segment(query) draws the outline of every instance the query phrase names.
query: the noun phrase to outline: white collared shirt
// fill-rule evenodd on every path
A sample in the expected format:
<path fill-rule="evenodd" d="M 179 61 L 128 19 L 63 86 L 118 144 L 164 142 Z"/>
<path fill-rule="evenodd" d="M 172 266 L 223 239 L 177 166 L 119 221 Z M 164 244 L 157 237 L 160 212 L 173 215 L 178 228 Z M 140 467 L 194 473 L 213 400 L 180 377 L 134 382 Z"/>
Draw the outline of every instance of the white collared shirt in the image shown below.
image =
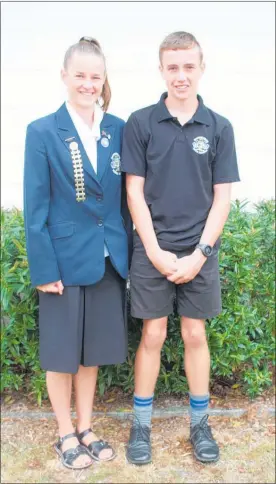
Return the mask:
<path fill-rule="evenodd" d="M 66 107 L 80 138 L 87 155 L 96 174 L 97 174 L 97 141 L 101 138 L 100 125 L 104 114 L 102 110 L 99 105 L 95 104 L 94 116 L 94 120 L 92 128 L 90 128 L 73 108 L 67 100 Z M 104 254 L 106 258 L 109 254 L 107 247 L 104 244 Z"/>
<path fill-rule="evenodd" d="M 103 112 L 101 108 L 96 103 L 94 113 L 94 120 L 92 128 L 89 127 L 80 116 L 74 109 L 69 102 L 66 102 L 66 106 L 70 116 L 77 131 L 81 140 L 88 157 L 96 174 L 97 172 L 97 141 L 101 138 L 100 128 L 100 124 L 103 118 Z"/>

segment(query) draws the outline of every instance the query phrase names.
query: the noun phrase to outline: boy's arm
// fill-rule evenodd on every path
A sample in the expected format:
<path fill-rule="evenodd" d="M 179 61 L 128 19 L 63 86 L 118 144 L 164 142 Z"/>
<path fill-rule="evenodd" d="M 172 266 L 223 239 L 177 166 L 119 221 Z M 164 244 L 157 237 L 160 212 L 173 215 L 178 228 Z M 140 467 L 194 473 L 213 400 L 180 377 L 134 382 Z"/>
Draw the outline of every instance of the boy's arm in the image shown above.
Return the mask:
<path fill-rule="evenodd" d="M 159 272 L 167 276 L 172 274 L 176 269 L 176 261 L 177 259 L 175 255 L 167 251 L 162 250 L 159 245 L 157 240 L 152 221 L 150 212 L 145 200 L 144 193 L 144 188 L 145 178 L 137 175 L 127 174 L 126 182 L 127 190 L 127 201 L 134 225 L 140 237 L 146 251 L 148 257 Z"/>

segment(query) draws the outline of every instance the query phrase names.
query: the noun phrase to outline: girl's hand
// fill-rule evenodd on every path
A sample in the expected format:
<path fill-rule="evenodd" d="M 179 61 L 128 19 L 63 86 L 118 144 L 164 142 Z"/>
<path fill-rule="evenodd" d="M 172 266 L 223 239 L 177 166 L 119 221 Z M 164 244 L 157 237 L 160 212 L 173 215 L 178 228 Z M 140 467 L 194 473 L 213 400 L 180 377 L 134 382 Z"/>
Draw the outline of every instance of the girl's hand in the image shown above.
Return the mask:
<path fill-rule="evenodd" d="M 59 281 L 42 285 L 35 287 L 42 292 L 47 293 L 54 293 L 62 295 L 64 287 L 60 279 Z"/>

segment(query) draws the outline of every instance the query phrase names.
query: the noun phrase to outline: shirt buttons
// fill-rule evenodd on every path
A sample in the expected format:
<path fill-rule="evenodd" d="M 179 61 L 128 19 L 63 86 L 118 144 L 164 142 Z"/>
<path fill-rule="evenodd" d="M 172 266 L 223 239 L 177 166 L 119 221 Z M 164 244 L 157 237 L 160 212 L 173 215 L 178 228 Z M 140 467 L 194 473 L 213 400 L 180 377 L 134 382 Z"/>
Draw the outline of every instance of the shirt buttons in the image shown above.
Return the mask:
<path fill-rule="evenodd" d="M 103 226 L 103 220 L 101 219 L 99 219 L 97 223 L 98 226 L 101 227 Z"/>

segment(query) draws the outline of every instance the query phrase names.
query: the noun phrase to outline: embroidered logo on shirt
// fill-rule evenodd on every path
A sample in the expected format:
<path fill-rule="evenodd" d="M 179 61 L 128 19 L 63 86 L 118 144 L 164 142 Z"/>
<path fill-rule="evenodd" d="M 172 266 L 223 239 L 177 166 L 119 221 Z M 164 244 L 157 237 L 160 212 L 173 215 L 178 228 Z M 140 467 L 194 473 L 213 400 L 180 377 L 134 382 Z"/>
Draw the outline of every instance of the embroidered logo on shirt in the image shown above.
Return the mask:
<path fill-rule="evenodd" d="M 113 153 L 111 157 L 111 167 L 114 174 L 119 175 L 121 174 L 121 162 L 120 155 L 117 153 Z"/>
<path fill-rule="evenodd" d="M 204 154 L 208 151 L 209 147 L 209 143 L 208 139 L 202 136 L 200 136 L 195 138 L 192 144 L 193 148 L 194 151 L 199 154 Z"/>

